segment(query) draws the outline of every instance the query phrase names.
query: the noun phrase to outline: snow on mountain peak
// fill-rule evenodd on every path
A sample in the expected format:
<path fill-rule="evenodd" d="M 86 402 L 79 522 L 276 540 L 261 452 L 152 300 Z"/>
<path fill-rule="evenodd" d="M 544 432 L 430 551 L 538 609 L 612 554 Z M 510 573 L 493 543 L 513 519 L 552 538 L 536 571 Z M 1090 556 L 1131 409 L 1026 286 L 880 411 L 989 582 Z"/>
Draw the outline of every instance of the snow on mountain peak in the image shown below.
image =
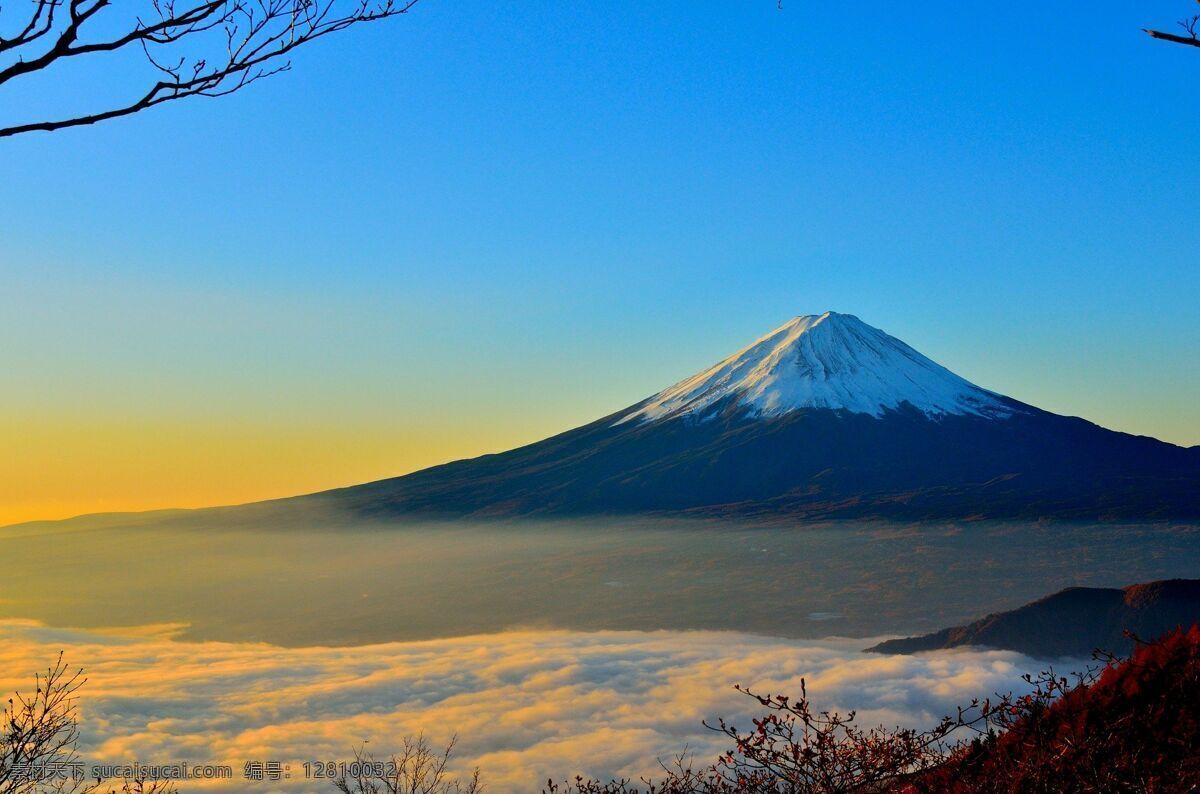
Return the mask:
<path fill-rule="evenodd" d="M 616 423 L 660 420 L 682 415 L 702 417 L 718 404 L 731 399 L 757 416 L 776 416 L 803 408 L 825 408 L 879 416 L 906 403 L 932 417 L 958 413 L 1003 418 L 1014 412 L 999 396 L 966 381 L 900 341 L 851 315 L 826 312 L 820 315 L 800 315 L 710 368 L 672 386 L 640 404 Z"/>

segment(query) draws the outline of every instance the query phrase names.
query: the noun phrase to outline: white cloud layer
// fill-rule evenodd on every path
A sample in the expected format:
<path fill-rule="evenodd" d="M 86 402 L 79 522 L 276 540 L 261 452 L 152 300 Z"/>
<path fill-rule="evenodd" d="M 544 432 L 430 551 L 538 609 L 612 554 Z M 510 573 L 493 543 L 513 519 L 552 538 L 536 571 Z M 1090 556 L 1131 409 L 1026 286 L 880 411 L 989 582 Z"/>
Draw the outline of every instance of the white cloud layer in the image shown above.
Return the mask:
<path fill-rule="evenodd" d="M 686 745 L 704 761 L 728 747 L 700 721 L 724 715 L 746 725 L 757 704 L 730 689 L 737 682 L 765 692 L 797 693 L 803 675 L 811 697 L 823 709 L 857 709 L 863 721 L 874 724 L 928 724 L 972 697 L 1017 688 L 1021 672 L 1037 670 L 1040 663 L 1009 652 L 957 651 L 912 657 L 863 654 L 867 640 L 797 641 L 723 632 L 516 632 L 438 640 L 349 647 L 289 648 L 253 643 L 187 643 L 170 638 L 171 627 L 119 633 L 57 629 L 26 621 L 0 621 L 0 693 L 29 688 L 33 675 L 63 649 L 70 664 L 85 667 L 88 681 L 82 694 L 83 725 L 89 761 L 158 763 L 178 761 L 228 763 L 235 768 L 233 783 L 185 786 L 185 791 L 332 791 L 332 787 L 303 779 L 303 760 L 349 760 L 360 741 L 380 756 L 397 747 L 402 736 L 423 732 L 438 743 L 458 733 L 457 767 L 481 766 L 489 792 L 537 792 L 547 778 L 574 775 L 635 776 L 656 771 L 656 757 L 669 758 Z M 245 760 L 279 760 L 291 765 L 292 779 L 282 786 L 241 780 Z"/>

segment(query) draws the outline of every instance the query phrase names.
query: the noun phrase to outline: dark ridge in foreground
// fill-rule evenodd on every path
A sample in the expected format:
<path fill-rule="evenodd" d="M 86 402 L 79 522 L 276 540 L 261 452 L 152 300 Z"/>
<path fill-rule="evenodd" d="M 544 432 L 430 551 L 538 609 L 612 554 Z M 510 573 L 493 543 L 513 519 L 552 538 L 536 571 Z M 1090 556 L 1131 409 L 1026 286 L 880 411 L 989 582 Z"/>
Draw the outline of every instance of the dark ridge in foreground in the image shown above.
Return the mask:
<path fill-rule="evenodd" d="M 886 641 L 866 650 L 879 653 L 905 654 L 964 646 L 980 646 L 1015 651 L 1036 657 L 1089 657 L 1096 648 L 1119 654 L 1128 651 L 1134 644 L 1125 631 L 1145 640 L 1151 640 L 1181 627 L 1188 627 L 1200 622 L 1200 579 L 1174 579 L 1134 585 L 1123 588 L 1069 588 L 1011 611 L 996 613 L 964 626 L 949 628 L 927 635 Z"/>

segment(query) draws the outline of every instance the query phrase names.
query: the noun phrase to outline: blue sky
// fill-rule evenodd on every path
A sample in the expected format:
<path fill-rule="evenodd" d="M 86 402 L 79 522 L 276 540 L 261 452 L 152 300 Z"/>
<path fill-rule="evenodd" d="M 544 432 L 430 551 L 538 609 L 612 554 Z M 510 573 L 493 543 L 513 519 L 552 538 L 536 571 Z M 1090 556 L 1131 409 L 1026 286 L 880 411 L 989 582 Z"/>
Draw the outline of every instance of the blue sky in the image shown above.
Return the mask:
<path fill-rule="evenodd" d="M 0 408 L 31 448 L 53 446 L 29 427 L 118 423 L 132 437 L 169 428 L 241 427 L 243 439 L 324 433 L 294 484 L 285 474 L 247 495 L 272 495 L 396 473 L 438 460 L 532 440 L 627 405 L 712 362 L 794 315 L 831 309 L 860 315 L 977 383 L 1046 408 L 1186 444 L 1200 444 L 1200 326 L 1196 225 L 1200 203 L 1191 172 L 1200 156 L 1200 116 L 1194 99 L 1200 52 L 1147 39 L 1138 28 L 1168 25 L 1191 9 L 1179 2 L 1060 4 L 922 4 L 710 3 L 502 4 L 423 0 L 408 17 L 342 34 L 298 53 L 293 71 L 225 99 L 184 101 L 109 124 L 0 142 L 3 167 L 0 329 L 5 338 Z M 3 119 L 98 101 L 119 91 L 135 65 L 101 58 L 91 67 L 0 95 Z M 214 481 L 211 502 L 233 496 Z"/>

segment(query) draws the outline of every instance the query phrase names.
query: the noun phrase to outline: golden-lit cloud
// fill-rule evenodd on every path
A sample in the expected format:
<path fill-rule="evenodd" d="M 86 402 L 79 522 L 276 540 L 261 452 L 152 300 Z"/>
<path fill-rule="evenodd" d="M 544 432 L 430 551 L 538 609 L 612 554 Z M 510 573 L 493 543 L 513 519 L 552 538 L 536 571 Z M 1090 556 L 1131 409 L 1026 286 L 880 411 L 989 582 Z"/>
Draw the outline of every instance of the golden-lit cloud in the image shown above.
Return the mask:
<path fill-rule="evenodd" d="M 345 647 L 286 648 L 254 643 L 189 643 L 170 638 L 172 626 L 137 632 L 137 636 L 51 628 L 28 620 L 0 622 L 0 692 L 28 687 L 34 673 L 63 649 L 69 662 L 86 668 L 88 679 L 82 701 L 86 754 L 93 761 L 158 763 L 178 761 L 228 763 L 236 770 L 233 783 L 203 785 L 204 791 L 245 791 L 250 784 L 240 779 L 245 760 L 278 760 L 290 764 L 292 777 L 279 791 L 333 790 L 303 779 L 303 760 L 348 760 L 360 742 L 380 756 L 399 746 L 402 737 L 423 732 L 437 743 L 459 735 L 457 769 L 480 765 L 491 792 L 535 792 L 547 778 L 572 775 L 635 776 L 656 772 L 657 763 L 687 746 L 701 760 L 729 748 L 700 722 L 718 716 L 746 719 L 755 704 L 730 689 L 735 682 L 772 692 L 797 692 L 804 676 L 811 696 L 822 708 L 857 709 L 866 723 L 928 724 L 971 697 L 1015 688 L 1021 672 L 1037 669 L 1038 662 L 1004 651 L 959 651 L 920 656 L 890 657 L 860 653 L 864 640 L 796 641 L 720 632 L 516 632 L 438 640 Z"/>

